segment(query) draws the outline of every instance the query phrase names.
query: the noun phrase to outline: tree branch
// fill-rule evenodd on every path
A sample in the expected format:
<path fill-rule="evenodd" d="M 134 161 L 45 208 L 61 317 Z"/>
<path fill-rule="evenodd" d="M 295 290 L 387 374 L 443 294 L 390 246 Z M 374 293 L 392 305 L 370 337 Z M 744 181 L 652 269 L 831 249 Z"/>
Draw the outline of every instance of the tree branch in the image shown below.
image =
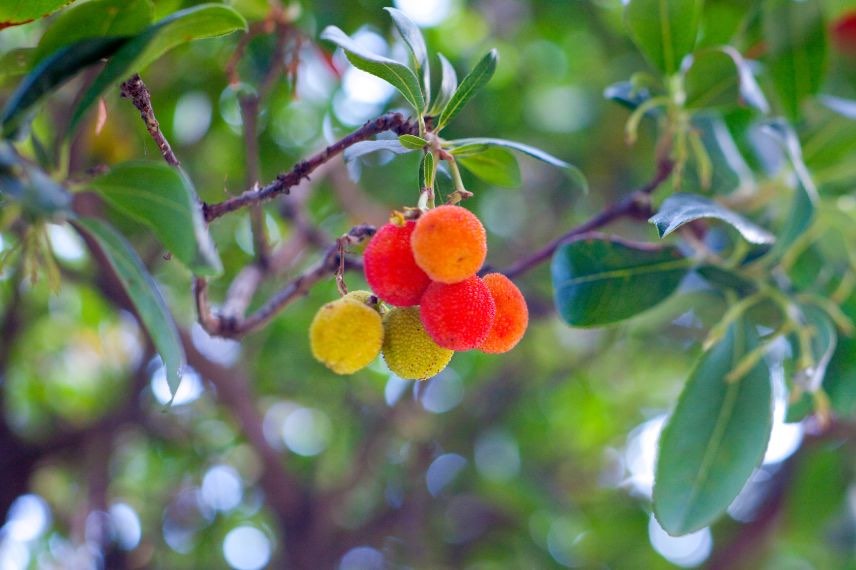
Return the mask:
<path fill-rule="evenodd" d="M 180 163 L 161 131 L 152 106 L 150 94 L 139 74 L 134 74 L 131 78 L 121 84 L 120 89 L 121 96 L 130 100 L 139 111 L 149 133 L 156 143 L 164 159 L 172 166 L 179 167 Z"/>
<path fill-rule="evenodd" d="M 303 179 L 308 177 L 316 168 L 355 144 L 382 132 L 391 131 L 397 134 L 414 134 L 418 132 L 418 127 L 400 113 L 391 113 L 369 121 L 353 132 L 307 159 L 299 162 L 289 171 L 278 175 L 274 181 L 263 187 L 250 190 L 221 202 L 212 204 L 203 204 L 204 219 L 209 222 L 244 207 L 270 200 L 280 194 L 286 194 Z"/>
<path fill-rule="evenodd" d="M 275 294 L 253 314 L 245 318 L 232 314 L 214 314 L 211 309 L 207 294 L 207 282 L 202 278 L 196 277 L 194 283 L 194 293 L 200 323 L 209 334 L 231 338 L 241 337 L 263 326 L 286 306 L 324 278 L 339 271 L 342 260 L 338 244 L 330 245 L 321 259 Z M 367 225 L 353 227 L 342 239 L 349 244 L 357 244 L 374 235 L 375 227 Z M 357 261 L 346 257 L 344 261 L 345 269 L 361 268 L 361 264 Z M 234 304 L 236 299 L 229 297 Z"/>
<path fill-rule="evenodd" d="M 607 207 L 593 217 L 556 238 L 537 251 L 519 260 L 500 272 L 513 279 L 527 272 L 550 258 L 559 246 L 575 237 L 605 226 L 620 218 L 628 217 L 646 219 L 652 215 L 650 200 L 650 194 L 671 176 L 674 165 L 669 159 L 663 159 L 658 162 L 657 170 L 653 178 L 643 186 L 633 192 L 620 201 Z"/>

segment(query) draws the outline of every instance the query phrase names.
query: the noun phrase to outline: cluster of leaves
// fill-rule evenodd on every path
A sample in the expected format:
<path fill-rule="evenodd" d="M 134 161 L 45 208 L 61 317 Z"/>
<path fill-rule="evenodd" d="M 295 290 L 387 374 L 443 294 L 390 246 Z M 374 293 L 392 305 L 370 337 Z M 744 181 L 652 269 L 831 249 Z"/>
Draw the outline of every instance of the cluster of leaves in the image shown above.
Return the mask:
<path fill-rule="evenodd" d="M 829 218 L 820 219 L 823 202 L 805 165 L 799 135 L 790 122 L 803 119 L 805 106 L 819 100 L 829 106 L 830 98 L 815 98 L 823 84 L 826 47 L 825 24 L 817 1 L 765 0 L 759 39 L 766 43 L 763 78 L 785 118 L 771 118 L 770 106 L 753 72 L 758 64 L 745 60 L 733 46 L 708 45 L 699 39 L 703 3 L 699 0 L 631 0 L 625 7 L 625 22 L 632 38 L 657 75 L 641 74 L 608 89 L 605 95 L 634 110 L 627 124 L 628 139 L 633 141 L 642 118 L 649 117 L 659 123 L 661 148 L 671 149 L 668 159 L 675 162 L 674 186 L 684 191 L 669 193 L 651 220 L 662 239 L 677 231 L 689 239 L 678 245 L 637 244 L 606 236 L 584 236 L 560 247 L 553 258 L 552 273 L 557 308 L 563 319 L 572 326 L 600 326 L 628 319 L 671 297 L 692 272 L 730 304 L 720 323 L 709 332 L 706 348 L 689 377 L 661 439 L 654 492 L 654 513 L 668 533 L 680 535 L 706 527 L 726 510 L 761 461 L 770 438 L 773 403 L 770 369 L 763 359 L 775 342 L 784 341 L 788 347 L 788 385 L 793 403 L 790 421 L 803 419 L 813 400 L 820 422 L 828 421 L 829 405 L 823 386 L 825 371 L 835 351 L 838 331 L 851 334 L 854 326 L 838 305 L 852 294 L 852 257 L 842 259 L 839 251 L 820 262 L 840 267 L 836 276 L 825 281 L 799 280 L 800 262 L 807 251 L 819 252 L 813 245 Z M 777 222 L 764 210 L 760 216 L 777 231 L 766 230 L 732 208 L 758 211 L 762 183 L 726 183 L 712 174 L 749 172 L 744 155 L 732 135 L 734 131 L 766 135 L 765 149 L 780 148 L 776 164 L 768 173 L 777 193 L 793 186 L 789 213 Z M 734 231 L 725 236 L 715 221 Z"/>
<path fill-rule="evenodd" d="M 436 54 L 441 66 L 441 79 L 436 95 L 432 98 L 431 66 L 425 41 L 421 31 L 403 12 L 394 8 L 384 8 L 389 14 L 408 51 L 409 61 L 405 64 L 368 51 L 337 27 L 331 25 L 320 34 L 321 38 L 332 42 L 343 49 L 348 59 L 355 67 L 386 81 L 396 88 L 415 113 L 419 124 L 419 135 L 402 135 L 396 140 L 366 141 L 353 146 L 346 152 L 345 159 L 351 161 L 371 152 L 384 151 L 400 154 L 421 150 L 423 154 L 419 170 L 419 183 L 427 202 L 435 187 L 437 170 L 441 160 L 448 163 L 454 185 L 455 200 L 468 195 L 458 169 L 458 164 L 487 183 L 503 187 L 515 187 L 520 185 L 520 172 L 516 157 L 508 149 L 522 153 L 557 167 L 569 169 L 579 183 L 585 188 L 585 179 L 579 171 L 571 165 L 541 150 L 523 143 L 503 139 L 479 137 L 445 140 L 439 137 L 440 133 L 478 91 L 488 83 L 495 73 L 499 55 L 495 49 L 488 52 L 459 83 L 454 66 L 440 53 Z"/>
<path fill-rule="evenodd" d="M 172 316 L 150 273 L 125 237 L 104 220 L 79 216 L 73 211 L 69 191 L 18 155 L 11 143 L 31 135 L 28 127 L 40 104 L 69 80 L 107 57 L 108 61 L 91 82 L 73 110 L 67 128 L 57 136 L 70 137 L 88 110 L 108 89 L 142 69 L 173 48 L 188 41 L 219 36 L 247 28 L 244 18 L 230 7 L 219 4 L 200 4 L 154 21 L 153 5 L 147 0 L 95 0 L 71 7 L 59 15 L 42 37 L 37 47 L 19 50 L 15 55 L 21 64 L 17 71 L 25 74 L 0 115 L 3 133 L 0 196 L 4 206 L 16 205 L 30 221 L 49 220 L 68 223 L 85 236 L 96 242 L 127 291 L 166 368 L 172 394 L 178 389 L 185 358 Z M 218 275 L 222 269 L 219 257 L 201 217 L 197 195 L 190 179 L 180 170 L 155 161 L 135 161 L 112 166 L 109 172 L 90 181 L 86 187 L 96 191 L 116 210 L 146 226 L 177 259 L 197 275 Z M 40 16 L 63 7 L 67 2 L 55 0 L 36 7 Z M 44 150 L 40 156 L 43 168 L 51 167 L 51 159 Z M 15 16 L 27 20 L 27 13 L 16 12 Z M 32 134 L 34 148 L 43 148 Z"/>

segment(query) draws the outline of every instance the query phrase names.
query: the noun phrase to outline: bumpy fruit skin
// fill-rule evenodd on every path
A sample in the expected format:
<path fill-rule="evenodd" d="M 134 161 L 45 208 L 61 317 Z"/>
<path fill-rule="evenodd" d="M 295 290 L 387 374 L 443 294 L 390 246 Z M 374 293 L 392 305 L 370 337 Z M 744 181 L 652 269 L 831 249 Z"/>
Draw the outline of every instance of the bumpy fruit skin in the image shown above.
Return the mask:
<path fill-rule="evenodd" d="M 377 296 L 387 303 L 398 306 L 413 306 L 418 304 L 422 294 L 429 284 L 431 280 L 416 263 L 410 246 L 412 234 L 417 223 L 411 220 L 400 226 L 390 223 L 383 226 L 377 231 L 367 246 L 364 253 L 364 271 L 366 280 Z"/>
<path fill-rule="evenodd" d="M 456 284 L 433 283 L 427 288 L 420 302 L 420 316 L 427 332 L 438 345 L 451 350 L 462 351 L 473 349 L 481 345 L 487 338 L 495 317 L 496 307 L 489 289 L 479 277 L 473 276 Z"/>
<path fill-rule="evenodd" d="M 483 352 L 494 354 L 508 352 L 521 340 L 528 326 L 528 308 L 522 294 L 515 284 L 504 275 L 497 273 L 492 273 L 483 277 L 483 281 L 489 290 L 496 306 L 496 314 L 492 326 L 486 339 L 478 348 Z"/>
<path fill-rule="evenodd" d="M 451 205 L 443 205 L 428 211 L 417 220 L 415 229 L 411 238 L 411 243 L 416 264 L 434 281 L 450 284 L 460 282 L 474 275 L 481 267 L 485 260 L 487 251 L 485 228 L 475 215 L 463 207 Z"/>
<path fill-rule="evenodd" d="M 337 374 L 351 374 L 370 364 L 379 354 L 383 341 L 383 325 L 381 315 L 358 297 L 355 292 L 346 297 L 323 305 L 316 314 L 309 328 L 310 345 L 313 356 Z"/>
<path fill-rule="evenodd" d="M 383 356 L 390 370 L 398 376 L 404 379 L 422 380 L 435 376 L 447 366 L 455 352 L 437 345 L 426 332 L 420 318 L 419 309 L 415 307 L 393 308 L 383 318 L 384 329 Z"/>

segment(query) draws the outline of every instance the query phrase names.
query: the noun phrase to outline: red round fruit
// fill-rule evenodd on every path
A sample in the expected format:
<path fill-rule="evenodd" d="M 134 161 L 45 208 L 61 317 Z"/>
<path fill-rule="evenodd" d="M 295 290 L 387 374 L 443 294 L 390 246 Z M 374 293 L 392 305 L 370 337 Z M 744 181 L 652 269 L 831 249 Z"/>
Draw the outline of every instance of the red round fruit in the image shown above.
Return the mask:
<path fill-rule="evenodd" d="M 409 221 L 400 226 L 389 222 L 378 230 L 369 243 L 364 252 L 364 272 L 366 280 L 373 291 L 381 300 L 396 306 L 413 306 L 419 304 L 421 296 L 430 283 L 430 279 L 423 270 L 418 267 L 414 259 L 410 244 L 411 236 L 416 225 L 415 221 Z"/>
<path fill-rule="evenodd" d="M 486 339 L 478 348 L 485 353 L 503 353 L 512 349 L 523 337 L 528 325 L 528 310 L 525 299 L 515 284 L 505 275 L 498 273 L 491 273 L 482 278 L 490 291 L 496 305 L 496 315 L 491 329 Z"/>
<path fill-rule="evenodd" d="M 433 281 L 426 290 L 420 302 L 420 316 L 427 332 L 439 346 L 456 351 L 472 350 L 482 344 L 487 337 L 493 323 L 496 311 L 496 306 L 489 289 L 478 276 L 473 276 L 465 280 L 451 285 Z"/>

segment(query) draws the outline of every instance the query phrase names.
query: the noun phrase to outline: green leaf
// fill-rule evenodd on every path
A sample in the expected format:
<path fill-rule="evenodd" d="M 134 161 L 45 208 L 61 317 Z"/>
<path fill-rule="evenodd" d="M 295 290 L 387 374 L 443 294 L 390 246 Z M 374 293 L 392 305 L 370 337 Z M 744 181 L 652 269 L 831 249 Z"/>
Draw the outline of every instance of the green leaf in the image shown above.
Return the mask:
<path fill-rule="evenodd" d="M 425 106 L 425 98 L 418 78 L 410 68 L 399 62 L 367 51 L 338 28 L 334 26 L 329 26 L 321 33 L 320 38 L 334 43 L 344 50 L 348 59 L 355 67 L 380 78 L 394 86 L 404 97 L 407 102 L 418 112 L 423 111 Z"/>
<path fill-rule="evenodd" d="M 359 181 L 361 168 L 358 159 L 365 155 L 376 152 L 390 152 L 394 154 L 405 154 L 413 151 L 412 149 L 404 147 L 398 139 L 379 139 L 359 142 L 344 150 L 343 156 L 350 178 L 355 181 Z"/>
<path fill-rule="evenodd" d="M 738 51 L 728 45 L 699 51 L 692 55 L 691 64 L 685 75 L 686 107 L 691 108 L 712 108 L 733 106 L 742 101 L 764 113 L 769 112 L 769 106 L 749 66 Z"/>
<path fill-rule="evenodd" d="M 772 259 L 779 259 L 788 249 L 812 224 L 816 216 L 817 205 L 819 201 L 818 193 L 803 160 L 801 146 L 798 138 L 792 127 L 783 120 L 772 120 L 764 124 L 765 132 L 769 134 L 780 144 L 789 160 L 796 174 L 797 183 L 789 215 L 782 230 L 780 231 L 775 245 L 767 255 Z"/>
<path fill-rule="evenodd" d="M 83 96 L 72 117 L 69 132 L 72 132 L 90 106 L 100 97 L 102 93 L 116 83 L 141 70 L 171 49 L 194 40 L 222 36 L 238 30 L 246 30 L 246 22 L 240 14 L 228 6 L 217 4 L 201 4 L 172 14 L 148 27 L 144 32 L 130 40 L 118 50 Z"/>
<path fill-rule="evenodd" d="M 24 24 L 36 19 L 46 16 L 73 2 L 75 0 L 4 0 L 0 5 L 0 30 L 7 27 Z"/>
<path fill-rule="evenodd" d="M 34 59 L 35 48 L 18 48 L 7 51 L 0 58 L 0 85 L 4 85 L 21 76 L 25 75 L 30 69 Z"/>
<path fill-rule="evenodd" d="M 435 184 L 435 172 L 436 174 L 435 159 L 433 153 L 428 152 L 424 154 L 420 164 L 420 182 L 423 188 L 434 188 Z"/>
<path fill-rule="evenodd" d="M 701 358 L 695 367 L 661 435 L 653 495 L 654 513 L 663 528 L 671 535 L 688 534 L 709 525 L 727 509 L 764 456 L 772 426 L 772 396 L 770 374 L 764 363 L 759 361 L 739 382 L 727 382 L 726 377 L 742 357 L 758 345 L 758 341 L 752 328 L 741 319 L 730 326 L 724 339 Z"/>
<path fill-rule="evenodd" d="M 163 361 L 171 394 L 174 396 L 178 388 L 185 363 L 185 357 L 181 340 L 174 322 L 154 279 L 149 273 L 136 253 L 124 237 L 108 224 L 100 220 L 92 218 L 82 218 L 72 222 L 78 230 L 91 238 L 102 251 L 121 282 L 136 311 L 143 328 L 148 332 L 153 344 Z"/>
<path fill-rule="evenodd" d="M 147 226 L 170 252 L 196 275 L 215 276 L 221 273 L 222 267 L 218 254 L 202 217 L 197 197 L 190 181 L 178 170 L 164 163 L 143 161 L 133 161 L 116 165 L 106 174 L 93 179 L 89 185 L 98 192 L 116 209 Z"/>
<path fill-rule="evenodd" d="M 721 220 L 736 229 L 743 237 L 747 241 L 754 244 L 769 244 L 774 242 L 775 238 L 772 234 L 718 203 L 698 195 L 682 193 L 677 193 L 670 196 L 665 200 L 656 214 L 650 218 L 649 222 L 655 225 L 661 238 L 665 237 L 687 223 L 698 219 L 711 218 Z"/>
<path fill-rule="evenodd" d="M 443 110 L 448 104 L 455 92 L 458 86 L 458 81 L 456 72 L 454 68 L 447 58 L 438 52 L 437 56 L 441 63 L 442 74 L 441 81 L 435 101 L 431 108 L 431 114 L 435 115 Z"/>
<path fill-rule="evenodd" d="M 127 38 L 94 38 L 81 41 L 61 49 L 43 60 L 21 83 L 8 101 L 0 118 L 3 128 L 3 135 L 7 137 L 14 136 L 29 115 L 29 111 L 44 97 L 55 90 L 82 69 L 111 55 L 127 42 Z"/>
<path fill-rule="evenodd" d="M 805 369 L 797 370 L 793 382 L 808 392 L 815 392 L 821 388 L 826 374 L 827 368 L 836 348 L 838 337 L 835 325 L 827 313 L 815 305 L 801 305 L 800 310 L 802 314 L 801 324 L 808 329 L 811 336 L 810 348 L 813 365 Z M 795 359 L 799 360 L 800 350 L 799 343 L 795 343 Z"/>
<path fill-rule="evenodd" d="M 735 291 L 741 296 L 747 296 L 757 291 L 757 286 L 754 282 L 738 273 L 716 265 L 709 264 L 700 266 L 694 269 L 698 274 L 710 283 L 719 287 L 726 287 Z"/>
<path fill-rule="evenodd" d="M 510 151 L 497 147 L 490 147 L 478 153 L 457 157 L 456 162 L 479 178 L 488 183 L 496 186 L 512 188 L 519 186 L 521 182 L 520 169 L 516 158 Z"/>
<path fill-rule="evenodd" d="M 702 0 L 630 0 L 625 7 L 624 18 L 632 38 L 643 54 L 654 67 L 667 74 L 673 74 L 679 70 L 683 57 L 692 52 L 696 43 L 702 7 Z"/>
<path fill-rule="evenodd" d="M 92 0 L 73 6 L 61 14 L 52 22 L 43 35 L 36 50 L 34 61 L 37 61 L 63 47 L 84 39 L 96 37 L 106 37 L 133 36 L 139 34 L 152 22 L 153 10 L 151 0 Z"/>
<path fill-rule="evenodd" d="M 788 117 L 795 119 L 799 117 L 801 103 L 820 89 L 825 74 L 827 58 L 827 43 L 826 32 L 820 4 L 817 0 L 765 0 L 763 7 L 763 28 L 767 49 L 766 62 L 782 106 Z"/>
<path fill-rule="evenodd" d="M 448 124 L 451 120 L 474 95 L 481 88 L 489 81 L 495 72 L 498 60 L 498 51 L 494 49 L 485 55 L 466 77 L 462 80 L 449 101 L 440 113 L 435 130 L 439 131 Z"/>
<path fill-rule="evenodd" d="M 71 197 L 67 190 L 38 168 L 20 158 L 9 143 L 0 140 L 0 199 L 4 196 L 19 203 L 25 211 L 35 218 L 50 218 L 58 214 L 71 214 Z"/>
<path fill-rule="evenodd" d="M 603 95 L 607 99 L 617 102 L 630 110 L 634 110 L 651 98 L 650 92 L 647 88 L 635 86 L 631 81 L 623 81 L 612 84 L 605 89 Z M 655 109 L 648 112 L 654 113 Z"/>
<path fill-rule="evenodd" d="M 404 41 L 413 58 L 414 68 L 417 73 L 422 72 L 422 91 L 426 99 L 426 107 L 430 100 L 430 91 L 431 87 L 430 68 L 426 44 L 422 33 L 418 26 L 408 17 L 401 11 L 395 8 L 387 7 L 385 9 L 390 15 L 396 28 Z"/>
<path fill-rule="evenodd" d="M 624 320 L 642 312 L 663 301 L 673 293 L 687 272 L 690 264 L 675 247 L 657 247 L 629 242 L 596 234 L 589 234 L 559 247 L 553 256 L 551 270 L 556 307 L 563 320 L 573 326 L 599 326 Z"/>
<path fill-rule="evenodd" d="M 476 137 L 472 138 L 456 139 L 448 142 L 453 146 L 452 152 L 459 156 L 481 152 L 487 148 L 496 147 L 510 149 L 524 154 L 551 165 L 565 169 L 567 173 L 584 192 L 588 193 L 588 183 L 586 177 L 579 168 L 535 147 L 514 141 L 494 138 Z"/>
<path fill-rule="evenodd" d="M 418 136 L 409 134 L 399 135 L 398 140 L 402 146 L 408 149 L 413 150 L 420 150 L 428 144 L 428 141 Z"/>

